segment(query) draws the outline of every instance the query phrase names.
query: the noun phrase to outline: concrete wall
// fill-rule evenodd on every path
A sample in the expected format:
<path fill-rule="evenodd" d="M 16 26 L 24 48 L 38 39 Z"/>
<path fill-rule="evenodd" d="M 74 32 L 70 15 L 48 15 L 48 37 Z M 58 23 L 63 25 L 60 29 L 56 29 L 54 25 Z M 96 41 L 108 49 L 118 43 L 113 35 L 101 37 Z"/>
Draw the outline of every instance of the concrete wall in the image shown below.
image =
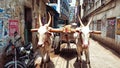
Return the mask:
<path fill-rule="evenodd" d="M 103 44 L 105 44 L 103 45 L 112 49 L 119 54 L 120 54 L 120 43 L 110 38 L 101 36 L 102 35 L 91 34 L 91 36 L 93 39 L 98 41 L 102 43 Z"/>
<path fill-rule="evenodd" d="M 102 34 L 102 36 L 105 36 L 107 31 L 106 27 L 107 29 L 107 19 L 109 18 L 116 17 L 114 18 L 119 17 L 120 17 L 120 11 L 119 13 L 120 6 L 119 8 L 120 4 L 119 5 L 120 1 L 120 0 L 115 1 L 117 2 L 113 2 L 102 9 L 101 11 L 97 12 L 96 13 L 93 20 L 95 21 L 100 20 L 104 21 L 104 24 L 101 26 L 102 30 L 101 28 Z M 119 42 L 120 42 L 119 39 L 120 41 L 120 35 L 116 35 L 115 33 L 115 40 Z M 117 26 L 117 22 L 115 22 L 115 28 Z M 97 22 L 96 23 L 97 25 Z M 92 24 L 93 24 L 93 23 L 92 22 Z M 94 26 L 95 28 L 95 25 Z"/>
<path fill-rule="evenodd" d="M 113 49 L 120 54 L 120 35 L 117 35 L 115 32 L 115 39 L 114 39 L 107 37 L 106 38 L 107 33 L 108 19 L 113 18 L 115 18 L 115 21 L 117 17 L 120 17 L 120 10 L 119 12 L 120 8 L 119 6 L 120 6 L 119 2 L 120 4 L 120 0 L 115 0 L 117 1 L 114 1 L 110 3 L 101 9 L 101 10 L 94 13 L 93 12 L 94 16 L 93 21 L 91 25 L 93 26 L 91 26 L 94 30 L 98 30 L 96 29 L 97 25 L 96 25 L 98 20 L 99 20 L 103 21 L 101 23 L 102 27 L 101 25 L 101 30 L 102 34 L 100 35 L 92 35 L 92 39 L 93 38 L 105 44 L 107 45 L 105 46 L 108 46 Z M 115 22 L 115 29 L 116 31 L 117 23 L 117 22 Z"/>
<path fill-rule="evenodd" d="M 8 43 L 9 39 L 12 39 L 14 37 L 9 36 L 9 20 L 17 20 L 18 22 L 18 27 L 19 33 L 22 38 L 23 42 L 24 40 L 24 23 L 25 25 L 24 18 L 24 7 L 25 5 L 31 7 L 31 2 L 32 4 L 31 0 L 27 1 L 28 0 L 16 0 L 18 1 L 12 0 L 6 0 L 8 1 L 4 0 L 1 0 L 0 3 L 0 8 L 3 8 L 5 12 L 4 13 L 0 13 L 0 17 L 4 17 L 2 19 L 4 22 L 3 26 L 5 27 L 3 28 L 5 32 L 5 29 L 7 31 L 7 35 L 4 36 L 4 34 L 0 40 L 5 40 L 1 42 L 0 43 L 3 43 L 3 46 L 0 47 L 0 67 L 3 68 L 4 63 L 6 58 L 5 57 L 3 51 L 4 53 L 4 49 Z M 9 15 L 9 17 L 5 17 L 3 14 Z"/>
<path fill-rule="evenodd" d="M 38 19 L 35 18 L 39 16 L 36 16 L 40 14 L 38 13 L 41 13 L 42 17 L 46 15 L 46 7 L 45 2 L 48 0 L 44 1 L 40 0 L 39 3 L 40 1 L 40 9 L 39 6 L 36 5 L 36 3 L 34 3 L 34 6 L 33 5 L 32 7 L 33 0 L 16 0 L 18 1 L 11 0 L 7 1 L 4 0 L 0 1 L 0 9 L 1 7 L 4 8 L 5 12 L 8 12 L 9 13 L 11 17 L 7 18 L 8 19 L 3 19 L 5 23 L 4 24 L 4 25 L 8 32 L 9 28 L 7 27 L 9 27 L 8 22 L 9 24 L 9 19 L 13 19 L 18 20 L 18 22 L 19 28 L 18 26 L 20 37 L 21 35 L 24 42 L 24 35 L 25 31 L 24 33 L 25 21 L 25 17 L 24 19 L 25 12 L 24 14 L 25 9 L 24 11 L 25 6 L 32 9 L 32 20 L 33 18 L 32 23 L 32 27 L 35 28 L 36 26 L 37 23 L 38 25 Z M 2 67 L 4 64 L 3 60 L 4 62 L 5 60 L 4 56 L 3 51 L 6 46 L 2 46 L 4 47 L 0 47 L 0 61 L 1 59 L 0 63 L 0 67 Z M 33 33 L 33 39 L 32 37 L 33 41 L 32 40 L 34 46 L 36 43 L 35 39 L 36 41 L 36 33 Z M 4 38 L 8 41 L 10 39 L 8 38 Z M 0 14 L 0 17 L 4 16 Z M 32 8 L 34 7 L 34 9 Z M 12 38 L 11 36 L 10 38 Z M 38 12 L 39 11 L 41 12 Z"/>

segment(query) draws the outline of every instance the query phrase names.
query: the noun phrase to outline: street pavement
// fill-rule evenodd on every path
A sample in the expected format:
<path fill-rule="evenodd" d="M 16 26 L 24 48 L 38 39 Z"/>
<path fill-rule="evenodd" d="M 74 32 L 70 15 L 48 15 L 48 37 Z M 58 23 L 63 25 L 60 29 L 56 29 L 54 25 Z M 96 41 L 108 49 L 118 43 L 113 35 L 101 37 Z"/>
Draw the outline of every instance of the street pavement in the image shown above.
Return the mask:
<path fill-rule="evenodd" d="M 98 42 L 91 39 L 90 40 L 90 44 L 89 48 L 90 54 L 91 68 L 120 68 L 120 55 L 119 55 L 115 52 L 112 50 L 106 47 L 104 46 L 106 45 L 101 44 Z M 62 50 L 60 54 L 56 55 L 56 54 L 53 53 L 55 52 L 51 52 L 51 60 L 48 64 L 49 68 L 80 68 L 80 66 L 79 62 L 76 62 L 76 57 L 77 55 L 75 47 L 76 49 L 76 45 L 75 45 L 71 43 L 71 47 L 70 51 L 69 49 L 66 49 L 66 44 L 62 44 L 61 46 Z M 83 68 L 87 68 L 85 61 L 85 57 L 83 53 L 82 59 L 83 65 L 82 63 L 83 67 Z"/>

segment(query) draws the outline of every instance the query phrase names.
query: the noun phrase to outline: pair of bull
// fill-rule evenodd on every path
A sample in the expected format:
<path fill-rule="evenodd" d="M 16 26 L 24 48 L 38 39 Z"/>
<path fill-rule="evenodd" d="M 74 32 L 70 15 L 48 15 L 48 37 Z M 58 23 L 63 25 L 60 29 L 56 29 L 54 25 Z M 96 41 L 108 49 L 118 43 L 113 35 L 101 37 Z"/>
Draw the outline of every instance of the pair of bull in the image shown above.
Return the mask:
<path fill-rule="evenodd" d="M 36 68 L 40 68 L 40 66 L 41 64 L 43 68 L 46 68 L 47 64 L 45 63 L 48 62 L 50 59 L 49 55 L 50 51 L 50 47 L 52 46 L 52 42 L 53 38 L 52 40 L 53 37 L 52 32 L 65 32 L 61 29 L 56 29 L 49 27 L 49 26 L 51 22 L 51 17 L 50 13 L 48 13 L 49 15 L 49 20 L 47 24 L 43 25 L 42 24 L 40 14 L 39 17 L 39 21 L 40 27 L 37 29 L 31 29 L 32 32 L 37 31 L 38 33 L 38 48 L 36 52 L 38 53 L 38 57 L 37 55 L 35 62 Z M 86 26 L 84 26 L 80 18 L 81 17 L 78 17 L 81 25 L 82 26 L 75 29 L 71 29 L 72 32 L 74 32 L 74 37 L 76 42 L 77 48 L 78 58 L 77 56 L 78 60 L 82 61 L 81 56 L 83 51 L 85 51 L 86 61 L 90 68 L 89 50 L 89 46 L 88 48 L 89 42 L 89 37 L 91 32 L 95 32 L 96 34 L 96 31 L 90 31 L 89 27 L 91 20 L 92 22 L 92 17 Z M 80 66 L 82 67 L 82 63 L 79 64 L 81 64 Z M 98 31 L 97 33 L 99 33 Z"/>

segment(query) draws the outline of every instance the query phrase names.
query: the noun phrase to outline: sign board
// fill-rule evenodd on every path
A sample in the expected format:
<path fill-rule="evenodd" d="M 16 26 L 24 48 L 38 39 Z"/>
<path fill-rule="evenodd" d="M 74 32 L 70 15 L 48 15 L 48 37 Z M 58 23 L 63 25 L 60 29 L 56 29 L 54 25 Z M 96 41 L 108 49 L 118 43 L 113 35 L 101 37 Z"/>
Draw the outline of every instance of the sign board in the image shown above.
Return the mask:
<path fill-rule="evenodd" d="M 9 20 L 9 36 L 14 36 L 14 32 L 17 31 L 19 34 L 18 29 L 18 20 Z"/>

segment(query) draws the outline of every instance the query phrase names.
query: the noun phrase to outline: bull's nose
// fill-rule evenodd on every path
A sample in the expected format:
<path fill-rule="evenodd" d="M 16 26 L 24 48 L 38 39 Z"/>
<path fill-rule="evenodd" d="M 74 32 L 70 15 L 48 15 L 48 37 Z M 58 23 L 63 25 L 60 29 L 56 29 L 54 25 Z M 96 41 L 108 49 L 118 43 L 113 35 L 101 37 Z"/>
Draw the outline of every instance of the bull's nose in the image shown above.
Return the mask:
<path fill-rule="evenodd" d="M 43 45 L 44 44 L 39 44 L 37 45 L 41 47 Z"/>
<path fill-rule="evenodd" d="M 87 44 L 83 44 L 82 47 L 84 48 L 88 48 L 89 45 Z"/>
<path fill-rule="evenodd" d="M 42 46 L 44 44 L 42 43 L 38 43 L 38 46 Z"/>

